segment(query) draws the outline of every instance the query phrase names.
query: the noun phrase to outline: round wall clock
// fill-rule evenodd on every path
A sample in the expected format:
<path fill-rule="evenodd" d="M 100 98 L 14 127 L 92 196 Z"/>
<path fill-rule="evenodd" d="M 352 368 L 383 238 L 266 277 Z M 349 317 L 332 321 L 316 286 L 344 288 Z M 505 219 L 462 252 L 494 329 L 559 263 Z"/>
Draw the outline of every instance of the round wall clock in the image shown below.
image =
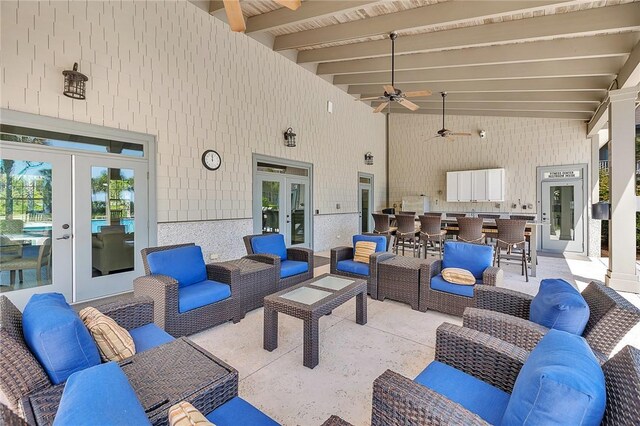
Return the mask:
<path fill-rule="evenodd" d="M 214 150 L 206 150 L 202 155 L 202 162 L 203 166 L 209 170 L 216 170 L 220 167 L 221 163 L 221 158 L 219 154 Z"/>

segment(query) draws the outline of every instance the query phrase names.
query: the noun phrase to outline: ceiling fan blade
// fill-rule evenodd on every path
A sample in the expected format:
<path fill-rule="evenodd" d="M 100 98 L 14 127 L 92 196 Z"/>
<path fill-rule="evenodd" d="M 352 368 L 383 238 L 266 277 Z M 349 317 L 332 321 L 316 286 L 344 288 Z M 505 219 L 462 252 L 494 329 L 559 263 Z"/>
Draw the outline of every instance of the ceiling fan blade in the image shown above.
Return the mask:
<path fill-rule="evenodd" d="M 373 113 L 377 113 L 382 111 L 389 103 L 390 102 L 384 102 L 379 105 L 373 111 Z"/>
<path fill-rule="evenodd" d="M 407 98 L 414 97 L 426 97 L 431 95 L 432 93 L 431 91 L 427 90 L 421 90 L 423 91 L 418 91 L 404 92 L 404 94 Z"/>
<path fill-rule="evenodd" d="M 410 111 L 415 111 L 419 109 L 419 106 L 412 102 L 408 100 L 404 99 L 401 99 L 397 101 L 406 108 L 412 110 Z"/>
<path fill-rule="evenodd" d="M 431 140 L 442 137 L 439 135 L 435 135 L 427 139 L 427 141 Z"/>
<path fill-rule="evenodd" d="M 277 3 L 287 8 L 292 10 L 296 10 L 300 7 L 301 3 L 301 0 L 273 0 Z"/>
<path fill-rule="evenodd" d="M 471 133 L 461 132 L 457 132 L 453 133 L 449 133 L 449 135 L 458 136 L 472 136 L 472 134 Z"/>
<path fill-rule="evenodd" d="M 393 94 L 397 91 L 396 90 L 393 85 L 385 85 L 383 86 L 386 93 Z"/>
<path fill-rule="evenodd" d="M 360 98 L 355 99 L 356 101 L 361 100 L 359 101 L 371 100 L 375 100 L 386 99 L 386 97 L 382 96 L 378 96 L 374 97 L 370 97 Z"/>
<path fill-rule="evenodd" d="M 243 32 L 246 30 L 246 26 L 245 22 L 240 5 L 239 0 L 223 0 L 224 5 L 228 21 L 232 31 L 237 32 Z"/>

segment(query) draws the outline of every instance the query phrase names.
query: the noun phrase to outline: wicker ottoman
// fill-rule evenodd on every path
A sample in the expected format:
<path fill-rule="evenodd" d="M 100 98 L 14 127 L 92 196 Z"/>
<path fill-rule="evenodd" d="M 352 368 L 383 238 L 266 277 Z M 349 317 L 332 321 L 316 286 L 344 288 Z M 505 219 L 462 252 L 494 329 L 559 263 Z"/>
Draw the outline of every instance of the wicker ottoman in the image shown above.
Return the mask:
<path fill-rule="evenodd" d="M 421 265 L 429 262 L 426 260 L 417 258 L 401 256 L 397 256 L 381 262 L 378 269 L 378 300 L 383 301 L 387 298 L 398 301 L 410 304 L 412 309 L 424 312 L 427 310 L 426 306 L 420 306 L 420 271 Z"/>
<path fill-rule="evenodd" d="M 278 279 L 275 266 L 245 258 L 240 259 L 233 260 L 217 263 L 230 266 L 234 269 L 239 268 L 240 284 L 239 301 L 243 315 L 250 311 L 263 306 L 264 297 L 277 291 Z"/>

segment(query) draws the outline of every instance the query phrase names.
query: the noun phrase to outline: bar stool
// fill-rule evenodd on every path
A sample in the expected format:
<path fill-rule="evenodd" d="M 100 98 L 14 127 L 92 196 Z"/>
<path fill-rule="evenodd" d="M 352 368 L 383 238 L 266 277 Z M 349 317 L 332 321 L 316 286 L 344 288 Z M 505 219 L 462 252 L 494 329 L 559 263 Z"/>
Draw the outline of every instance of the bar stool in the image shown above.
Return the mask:
<path fill-rule="evenodd" d="M 457 218 L 466 217 L 466 213 L 448 213 L 447 212 L 446 217 Z"/>
<path fill-rule="evenodd" d="M 459 229 L 457 239 L 461 241 L 470 243 L 479 244 L 485 244 L 485 235 L 482 231 L 483 225 L 483 218 L 459 217 L 458 216 L 457 221 Z"/>
<path fill-rule="evenodd" d="M 531 222 L 535 221 L 536 217 L 537 216 L 531 215 L 510 215 L 511 220 L 512 219 L 519 220 L 526 220 L 527 222 Z M 525 236 L 527 244 L 527 253 L 528 259 L 530 262 L 531 258 L 531 243 L 530 236 L 531 236 L 530 232 L 526 232 L 526 227 L 525 230 Z M 537 260 L 536 263 L 537 265 Z"/>
<path fill-rule="evenodd" d="M 508 263 L 521 263 L 522 273 L 528 283 L 528 266 L 526 250 L 525 227 L 528 220 L 510 219 L 496 219 L 496 223 L 498 232 L 496 241 L 496 245 L 494 253 L 494 265 L 500 266 L 502 260 Z M 521 250 L 521 254 L 513 254 L 513 250 Z M 506 250 L 506 254 L 502 254 L 502 250 Z"/>
<path fill-rule="evenodd" d="M 416 229 L 415 219 L 414 215 L 400 214 L 396 216 L 398 227 L 396 231 L 395 252 L 397 255 L 399 242 L 402 241 L 402 253 L 404 256 L 406 241 L 412 243 L 413 255 L 415 258 L 416 245 L 419 239 Z"/>
<path fill-rule="evenodd" d="M 487 219 L 499 219 L 501 215 L 499 214 L 478 214 L 479 219 L 480 218 Z"/>
<path fill-rule="evenodd" d="M 395 235 L 397 228 L 390 226 L 390 215 L 386 214 L 376 213 L 372 213 L 374 221 L 374 227 L 373 234 L 380 234 L 392 236 Z"/>
<path fill-rule="evenodd" d="M 420 253 L 421 247 L 424 247 L 424 257 L 426 260 L 427 254 L 427 246 L 430 242 L 435 247 L 434 243 L 438 243 L 437 251 L 440 259 L 442 259 L 443 246 L 446 233 L 446 230 L 441 229 L 441 215 L 435 216 L 426 214 L 419 216 L 419 218 L 421 225 L 419 236 L 420 244 L 418 248 L 418 257 L 420 257 Z"/>

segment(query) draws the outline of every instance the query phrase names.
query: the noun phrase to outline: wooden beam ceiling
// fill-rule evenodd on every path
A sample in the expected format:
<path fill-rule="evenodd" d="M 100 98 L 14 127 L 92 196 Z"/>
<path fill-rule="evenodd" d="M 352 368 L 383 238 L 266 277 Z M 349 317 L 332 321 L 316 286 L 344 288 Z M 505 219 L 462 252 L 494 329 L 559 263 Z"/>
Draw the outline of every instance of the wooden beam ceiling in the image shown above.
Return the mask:
<path fill-rule="evenodd" d="M 510 117 L 525 117 L 542 118 L 565 119 L 587 121 L 591 116 L 592 112 L 568 112 L 546 111 L 517 111 L 495 110 L 482 110 L 470 109 L 468 110 L 455 110 L 447 111 L 446 115 L 487 116 Z M 391 107 L 391 113 L 396 114 L 397 113 L 441 115 L 442 109 L 427 109 L 421 108 L 416 111 L 411 111 L 399 105 Z M 389 112 L 388 108 L 382 112 Z M 457 130 L 463 131 L 466 129 L 458 129 Z"/>
<path fill-rule="evenodd" d="M 466 93 L 456 93 L 455 98 L 457 101 L 472 102 L 543 102 L 559 103 L 566 102 L 588 102 L 594 105 L 594 108 L 601 103 L 606 94 L 605 91 L 587 91 L 583 92 L 577 91 L 546 91 L 544 92 L 502 92 L 488 93 L 484 92 Z M 411 98 L 412 102 L 420 103 L 421 102 L 442 103 L 441 97 L 435 92 L 431 97 L 423 97 Z M 376 93 L 362 94 L 361 97 L 366 98 L 377 96 L 381 93 Z"/>
<path fill-rule="evenodd" d="M 592 103 L 576 102 L 548 103 L 540 102 L 466 102 L 447 100 L 446 105 L 447 114 L 451 110 L 486 110 L 527 111 L 551 111 L 574 112 L 587 112 L 593 114 L 596 109 L 597 105 Z M 442 99 L 438 102 L 434 102 L 416 101 L 412 98 L 411 101 L 417 104 L 423 109 L 437 109 L 442 107 Z M 378 106 L 381 102 L 372 102 L 372 107 Z"/>
<path fill-rule="evenodd" d="M 640 2 L 580 11 L 563 14 L 557 14 L 518 20 L 459 28 L 422 34 L 399 37 L 396 44 L 396 54 L 403 54 L 483 46 L 494 44 L 504 44 L 567 37 L 584 36 L 640 30 Z M 390 40 L 362 41 L 356 45 L 346 45 L 299 51 L 297 63 L 337 61 L 369 57 L 388 56 L 390 52 Z"/>

